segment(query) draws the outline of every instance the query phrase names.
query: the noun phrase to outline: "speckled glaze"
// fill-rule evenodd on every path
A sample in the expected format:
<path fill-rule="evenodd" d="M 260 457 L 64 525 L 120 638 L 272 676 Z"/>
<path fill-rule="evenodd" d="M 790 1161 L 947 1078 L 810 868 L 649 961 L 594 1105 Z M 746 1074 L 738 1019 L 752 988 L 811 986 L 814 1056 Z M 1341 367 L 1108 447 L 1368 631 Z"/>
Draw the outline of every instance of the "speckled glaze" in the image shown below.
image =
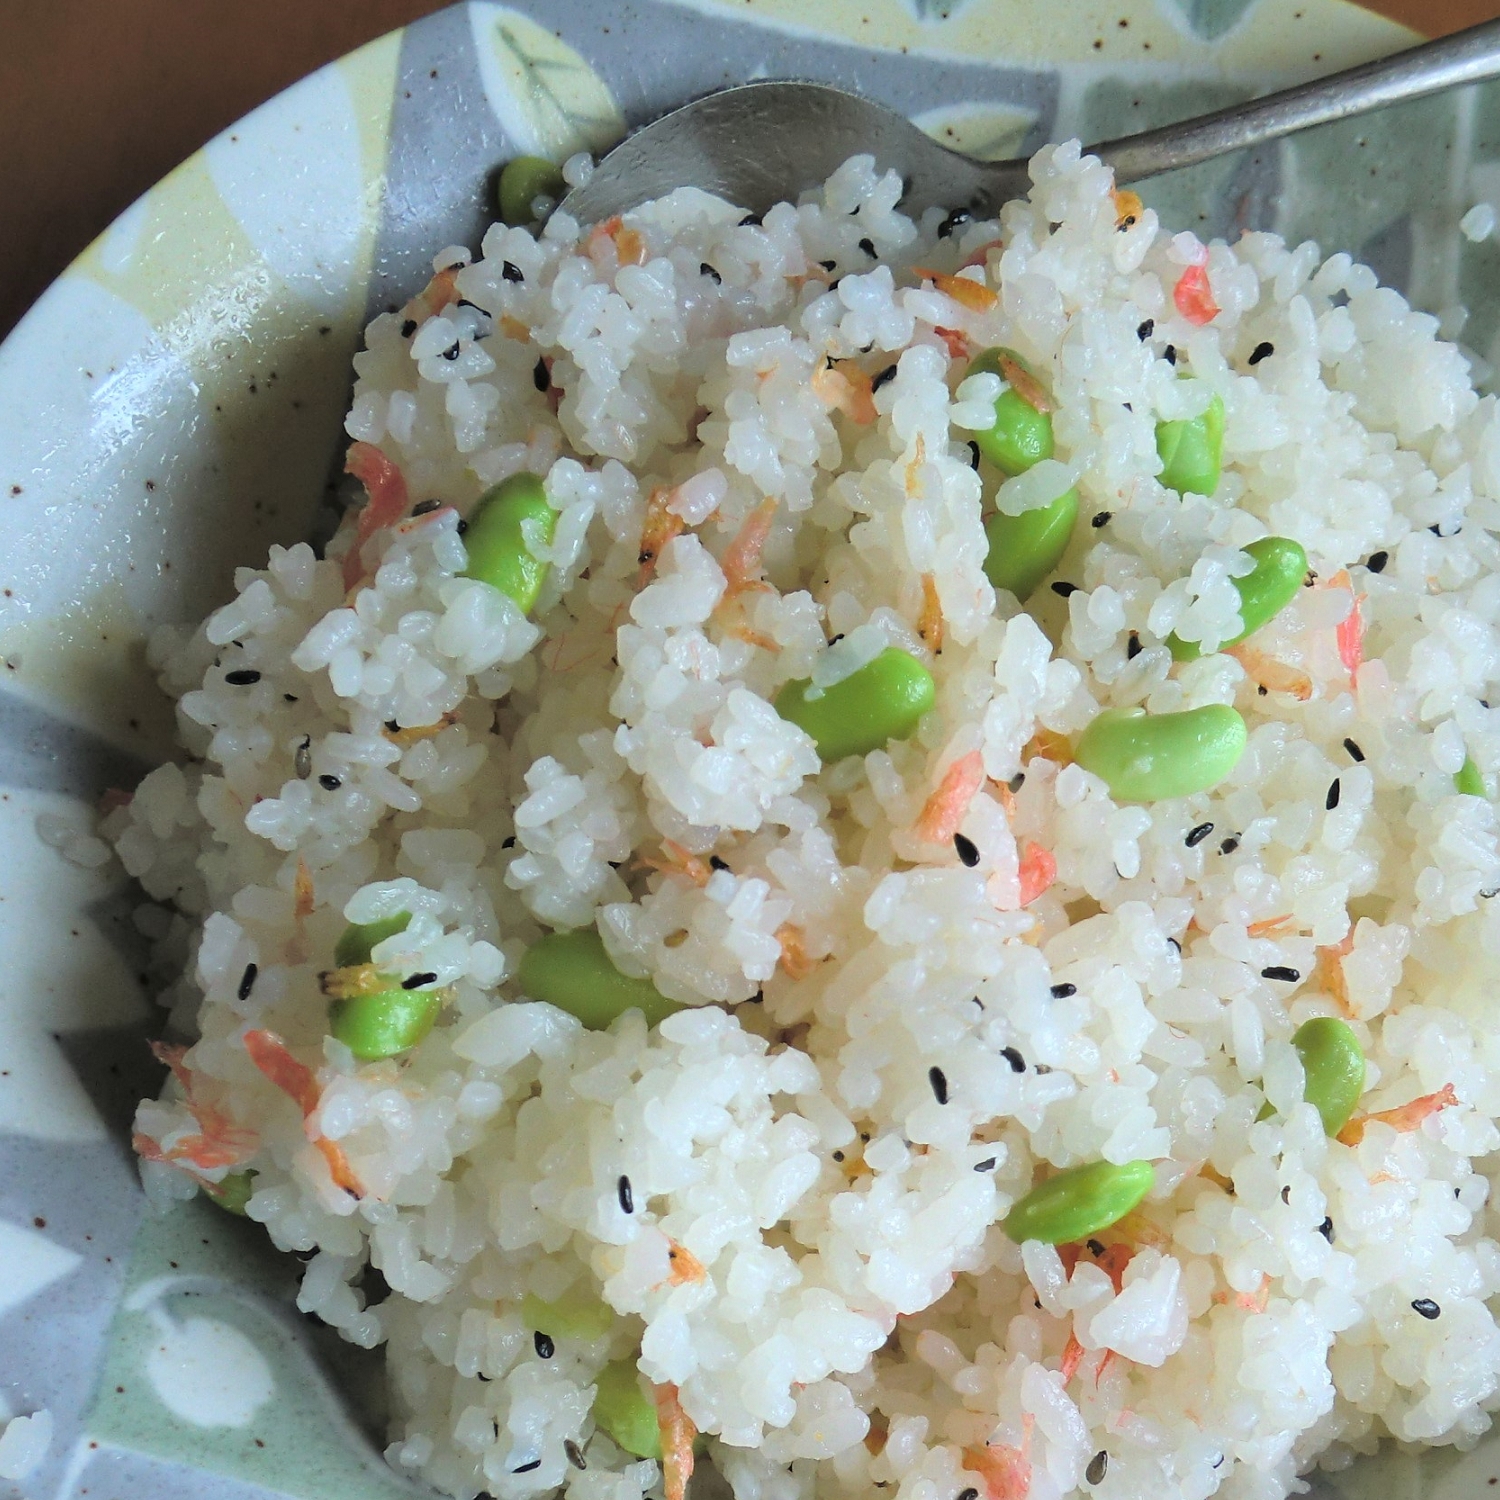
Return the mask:
<path fill-rule="evenodd" d="M 0 1127 L 0 1416 L 51 1409 L 57 1436 L 19 1496 L 231 1500 L 275 1493 L 317 1500 L 364 1500 L 415 1492 L 381 1463 L 379 1365 L 294 1313 L 294 1276 L 251 1226 L 199 1200 L 165 1220 L 145 1219 L 127 1142 L 133 1099 L 158 1081 L 144 1039 L 159 1026 L 128 884 L 115 866 L 81 870 L 37 838 L 39 813 L 86 827 L 103 790 L 129 786 L 169 745 L 170 717 L 143 667 L 142 640 L 155 623 L 202 615 L 269 543 L 325 534 L 335 513 L 349 364 L 364 320 L 422 285 L 435 249 L 479 238 L 495 169 L 515 153 L 605 148 L 629 127 L 721 84 L 788 75 L 830 80 L 898 106 L 950 145 L 995 158 L 1074 134 L 1094 139 L 1173 119 L 1400 48 L 1411 34 L 1336 0 L 774 0 L 472 0 L 375 42 L 294 86 L 210 143 L 132 207 L 55 284 L 0 349 Z M 1489 361 L 1500 359 L 1500 245 L 1462 242 L 1456 221 L 1477 200 L 1500 204 L 1500 87 L 1430 101 L 1154 181 L 1143 195 L 1170 221 L 1218 235 L 1255 225 L 1358 254 L 1431 311 L 1471 307 L 1463 341 Z M 1313 1487 L 1325 1495 L 1475 1500 L 1500 1478 L 1500 1439 L 1465 1455 L 1383 1453 Z"/>

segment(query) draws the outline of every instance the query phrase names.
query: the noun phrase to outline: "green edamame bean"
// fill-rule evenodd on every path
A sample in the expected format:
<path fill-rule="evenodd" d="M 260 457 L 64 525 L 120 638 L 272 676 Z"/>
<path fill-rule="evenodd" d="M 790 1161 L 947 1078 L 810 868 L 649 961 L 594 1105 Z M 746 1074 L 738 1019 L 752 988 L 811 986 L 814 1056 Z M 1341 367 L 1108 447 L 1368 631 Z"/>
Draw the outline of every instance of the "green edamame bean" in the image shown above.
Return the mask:
<path fill-rule="evenodd" d="M 253 1192 L 253 1179 L 256 1174 L 252 1171 L 243 1171 L 228 1174 L 216 1185 L 206 1189 L 214 1202 L 228 1212 L 243 1217 L 246 1213 L 246 1206 Z"/>
<path fill-rule="evenodd" d="M 411 920 L 411 913 L 401 912 L 391 917 L 365 924 L 350 924 L 339 938 L 334 951 L 334 964 L 341 969 L 370 963 L 373 948 L 386 939 L 405 931 Z"/>
<path fill-rule="evenodd" d="M 1481 773 L 1472 758 L 1466 756 L 1464 763 L 1453 779 L 1455 789 L 1458 793 L 1483 798 L 1487 796 L 1485 784 Z"/>
<path fill-rule="evenodd" d="M 443 996 L 440 990 L 396 988 L 333 1002 L 330 1008 L 330 1032 L 360 1060 L 371 1061 L 395 1056 L 416 1046 L 431 1030 L 442 1008 Z"/>
<path fill-rule="evenodd" d="M 1073 751 L 1077 764 L 1104 780 L 1116 801 L 1149 802 L 1185 796 L 1212 788 L 1234 770 L 1248 739 L 1244 718 L 1231 706 L 1215 704 L 1180 712 L 1150 715 L 1138 710 L 1108 710 L 1098 715 L 1082 733 Z"/>
<path fill-rule="evenodd" d="M 1077 488 L 1071 488 L 1051 504 L 1013 516 L 996 512 L 984 525 L 989 548 L 984 564 L 985 574 L 996 588 L 1008 589 L 1022 604 L 1057 565 L 1069 544 L 1080 506 Z"/>
<path fill-rule="evenodd" d="M 1008 386 L 995 401 L 995 419 L 991 428 L 973 433 L 982 454 L 1006 474 L 1013 477 L 1052 455 L 1055 450 L 1051 415 L 1028 398 L 1040 391 L 1040 384 L 1028 365 L 1014 351 L 1004 348 L 992 348 L 982 352 L 971 361 L 965 374 L 994 373 L 1007 380 Z M 1023 390 L 1017 390 L 1016 372 Z"/>
<path fill-rule="evenodd" d="M 1293 1034 L 1292 1043 L 1300 1056 L 1305 1074 L 1304 1099 L 1318 1110 L 1327 1136 L 1336 1136 L 1350 1118 L 1363 1091 L 1365 1079 L 1365 1057 L 1353 1029 L 1342 1020 L 1332 1017 L 1317 1017 L 1306 1022 Z"/>
<path fill-rule="evenodd" d="M 608 1335 L 615 1325 L 615 1314 L 603 1301 L 578 1286 L 570 1287 L 559 1299 L 549 1302 L 531 1293 L 525 1295 L 522 1305 L 522 1315 L 530 1327 L 555 1337 L 569 1337 L 591 1342 Z"/>
<path fill-rule="evenodd" d="M 1053 1244 L 1071 1243 L 1107 1229 L 1133 1210 L 1144 1198 L 1154 1184 L 1154 1166 L 1148 1161 L 1138 1160 L 1119 1165 L 1101 1161 L 1064 1170 L 1031 1190 L 1013 1206 L 1002 1225 L 1012 1241 L 1038 1240 Z"/>
<path fill-rule="evenodd" d="M 516 473 L 489 490 L 470 514 L 463 539 L 468 559 L 463 575 L 481 580 L 509 595 L 525 614 L 533 608 L 550 566 L 530 552 L 522 522 L 531 522 L 544 543 L 551 543 L 558 515 L 548 503 L 542 480 L 533 473 Z"/>
<path fill-rule="evenodd" d="M 623 1449 L 637 1457 L 661 1460 L 662 1454 L 659 1425 L 653 1400 L 645 1393 L 634 1360 L 619 1360 L 606 1365 L 597 1378 L 592 1414 L 597 1425 Z"/>
<path fill-rule="evenodd" d="M 546 935 L 525 952 L 518 967 L 517 980 L 520 989 L 531 998 L 552 1004 L 573 1015 L 590 1029 L 605 1029 L 620 1015 L 632 1008 L 641 1010 L 649 1025 L 654 1025 L 683 1007 L 663 996 L 649 979 L 628 976 L 620 972 L 610 959 L 597 930 L 591 927 Z"/>
<path fill-rule="evenodd" d="M 501 218 L 507 225 L 518 226 L 528 225 L 539 219 L 533 205 L 539 197 L 550 198 L 555 205 L 566 194 L 567 186 L 560 170 L 555 164 L 541 157 L 527 155 L 515 158 L 504 167 L 498 181 L 498 204 Z"/>
<path fill-rule="evenodd" d="M 1302 586 L 1308 570 L 1308 559 L 1304 549 L 1293 539 L 1265 536 L 1242 549 L 1256 562 L 1251 572 L 1232 581 L 1240 596 L 1241 632 L 1220 644 L 1220 649 L 1237 644 L 1264 626 L 1292 600 Z M 1175 661 L 1197 660 L 1201 653 L 1198 643 L 1183 640 L 1174 633 L 1166 641 Z"/>
<path fill-rule="evenodd" d="M 1221 397 L 1215 393 L 1206 411 L 1193 419 L 1159 422 L 1156 429 L 1156 445 L 1163 467 L 1158 477 L 1164 486 L 1181 492 L 1211 495 L 1216 488 L 1220 477 L 1225 418 L 1225 409 Z"/>
<path fill-rule="evenodd" d="M 809 678 L 790 681 L 779 690 L 773 705 L 779 715 L 802 728 L 813 738 L 824 763 L 882 748 L 891 740 L 909 738 L 935 701 L 935 685 L 931 673 L 911 654 L 894 647 L 889 647 L 849 676 L 817 693 Z"/>

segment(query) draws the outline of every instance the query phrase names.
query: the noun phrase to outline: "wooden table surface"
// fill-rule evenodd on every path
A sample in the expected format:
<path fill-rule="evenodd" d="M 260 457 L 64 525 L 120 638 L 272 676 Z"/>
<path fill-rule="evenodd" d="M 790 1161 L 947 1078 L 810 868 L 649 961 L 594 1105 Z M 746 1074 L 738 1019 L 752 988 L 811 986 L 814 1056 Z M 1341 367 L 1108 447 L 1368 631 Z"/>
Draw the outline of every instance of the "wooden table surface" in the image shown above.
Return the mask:
<path fill-rule="evenodd" d="M 298 78 L 377 35 L 438 8 L 444 0 L 177 0 L 0 0 L 0 158 L 0 201 L 6 205 L 6 233 L 0 237 L 0 335 L 4 334 L 68 261 L 136 197 L 220 129 Z M 1500 0 L 1369 0 L 1372 7 L 1433 36 L 1500 14 Z"/>

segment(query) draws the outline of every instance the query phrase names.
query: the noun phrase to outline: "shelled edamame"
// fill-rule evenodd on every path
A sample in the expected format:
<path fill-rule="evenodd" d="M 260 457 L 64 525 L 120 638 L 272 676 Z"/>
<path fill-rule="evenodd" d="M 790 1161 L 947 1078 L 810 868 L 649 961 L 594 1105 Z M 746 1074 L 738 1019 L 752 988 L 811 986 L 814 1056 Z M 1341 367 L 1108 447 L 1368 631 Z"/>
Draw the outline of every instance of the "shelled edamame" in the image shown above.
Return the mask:
<path fill-rule="evenodd" d="M 1293 1035 L 1292 1044 L 1298 1053 L 1304 1070 L 1304 1099 L 1318 1110 L 1326 1135 L 1336 1136 L 1348 1122 L 1363 1091 L 1365 1079 L 1365 1057 L 1357 1036 L 1347 1023 L 1335 1017 L 1317 1017 L 1304 1022 Z"/>
<path fill-rule="evenodd" d="M 1484 798 L 1487 794 L 1483 777 L 1472 757 L 1466 756 L 1462 766 L 1453 779 L 1455 791 L 1461 794 Z"/>
<path fill-rule="evenodd" d="M 1212 495 L 1219 482 L 1226 414 L 1222 398 L 1215 393 L 1206 410 L 1195 418 L 1158 422 L 1156 430 L 1156 447 L 1163 466 L 1158 478 L 1165 487 L 1184 493 Z"/>
<path fill-rule="evenodd" d="M 536 474 L 522 472 L 507 477 L 484 495 L 470 514 L 463 539 L 468 558 L 463 575 L 485 582 L 509 596 L 525 614 L 533 608 L 550 567 L 549 563 L 536 557 L 530 547 L 537 541 L 550 545 L 555 531 L 556 513 L 548 503 L 543 482 Z"/>
<path fill-rule="evenodd" d="M 362 1061 L 372 1061 L 395 1056 L 416 1046 L 431 1031 L 445 1000 L 440 990 L 419 986 L 408 989 L 393 979 L 388 987 L 350 994 L 334 1001 L 330 1008 L 330 1033 Z M 351 924 L 340 937 L 333 956 L 338 970 L 358 969 L 371 963 L 373 949 L 386 939 L 405 931 L 411 921 L 410 913 L 402 912 L 369 924 Z"/>
<path fill-rule="evenodd" d="M 253 1191 L 253 1179 L 256 1174 L 252 1171 L 240 1171 L 227 1174 L 218 1184 L 207 1188 L 208 1195 L 221 1208 L 234 1215 L 244 1217 L 246 1213 L 246 1207 Z"/>
<path fill-rule="evenodd" d="M 562 1337 L 592 1342 L 608 1335 L 614 1327 L 615 1317 L 611 1309 L 596 1295 L 576 1286 L 570 1288 L 554 1301 L 546 1301 L 532 1293 L 526 1293 L 522 1303 L 522 1315 L 528 1326 L 555 1338 Z"/>
<path fill-rule="evenodd" d="M 1037 1240 L 1053 1244 L 1069 1243 L 1099 1233 L 1113 1225 L 1139 1205 L 1154 1184 L 1154 1168 L 1149 1161 L 1138 1160 L 1122 1164 L 1101 1161 L 1063 1170 L 1035 1187 L 1013 1206 L 1002 1225 L 1012 1241 Z"/>
<path fill-rule="evenodd" d="M 500 216 L 507 225 L 523 226 L 535 223 L 540 216 L 536 210 L 538 198 L 550 200 L 548 211 L 566 194 L 567 185 L 558 166 L 544 158 L 530 155 L 513 158 L 503 169 L 499 177 L 497 194 Z"/>
<path fill-rule="evenodd" d="M 597 1378 L 592 1414 L 597 1425 L 624 1450 L 638 1457 L 659 1460 L 662 1456 L 659 1424 L 654 1404 L 644 1389 L 635 1362 L 631 1360 L 618 1360 L 606 1365 Z"/>
<path fill-rule="evenodd" d="M 977 355 L 968 366 L 966 376 L 987 373 L 999 375 L 1008 384 L 995 401 L 994 424 L 973 434 L 982 454 L 1008 476 L 1016 476 L 1054 453 L 1053 427 L 1047 397 L 1036 375 L 1019 355 L 1007 348 L 990 348 Z"/>
<path fill-rule="evenodd" d="M 1112 796 L 1118 801 L 1149 802 L 1190 795 L 1212 788 L 1232 773 L 1249 739 L 1245 721 L 1232 706 L 1214 703 L 1192 710 L 1152 715 L 1139 710 L 1107 710 L 1094 717 L 1074 746 L 1075 762 L 1107 783 Z"/>
<path fill-rule="evenodd" d="M 813 738 L 824 763 L 882 748 L 891 741 L 909 738 L 935 701 L 935 681 L 927 668 L 910 653 L 889 646 L 876 657 L 840 681 L 818 691 L 809 678 L 786 682 L 773 702 L 778 715 L 802 728 Z"/>
<path fill-rule="evenodd" d="M 590 1029 L 604 1030 L 620 1015 L 632 1008 L 640 1010 L 652 1026 L 683 1007 L 662 995 L 649 979 L 624 975 L 610 959 L 597 930 L 591 927 L 546 935 L 525 951 L 517 970 L 517 986 L 528 997 L 554 1005 L 574 1016 Z"/>
<path fill-rule="evenodd" d="M 1290 538 L 1267 536 L 1242 548 L 1256 564 L 1251 572 L 1232 580 L 1240 598 L 1241 631 L 1221 643 L 1221 649 L 1238 644 L 1263 627 L 1295 597 L 1307 575 L 1309 565 L 1306 551 Z M 1200 657 L 1201 649 L 1197 642 L 1185 641 L 1173 632 L 1166 642 L 1175 661 L 1191 661 Z"/>
<path fill-rule="evenodd" d="M 1022 604 L 1057 566 L 1068 547 L 1080 507 L 1077 488 L 1071 488 L 1050 504 L 1013 516 L 997 512 L 984 523 L 988 549 L 983 569 L 994 587 L 1009 590 Z"/>

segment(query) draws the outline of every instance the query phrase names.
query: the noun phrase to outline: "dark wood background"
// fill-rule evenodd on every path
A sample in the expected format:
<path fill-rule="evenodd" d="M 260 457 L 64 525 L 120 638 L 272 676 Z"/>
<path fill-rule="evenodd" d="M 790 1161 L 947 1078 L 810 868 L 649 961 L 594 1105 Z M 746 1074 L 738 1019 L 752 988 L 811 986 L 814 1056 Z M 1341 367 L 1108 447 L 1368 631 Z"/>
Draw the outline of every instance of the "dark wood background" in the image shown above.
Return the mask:
<path fill-rule="evenodd" d="M 309 71 L 386 31 L 440 7 L 446 0 L 44 0 L 0 0 L 0 199 L 6 228 L 0 236 L 0 336 L 11 326 L 72 257 L 138 195 L 224 126 Z M 1500 0 L 1370 0 L 1373 7 L 1433 36 L 1496 15 Z"/>

